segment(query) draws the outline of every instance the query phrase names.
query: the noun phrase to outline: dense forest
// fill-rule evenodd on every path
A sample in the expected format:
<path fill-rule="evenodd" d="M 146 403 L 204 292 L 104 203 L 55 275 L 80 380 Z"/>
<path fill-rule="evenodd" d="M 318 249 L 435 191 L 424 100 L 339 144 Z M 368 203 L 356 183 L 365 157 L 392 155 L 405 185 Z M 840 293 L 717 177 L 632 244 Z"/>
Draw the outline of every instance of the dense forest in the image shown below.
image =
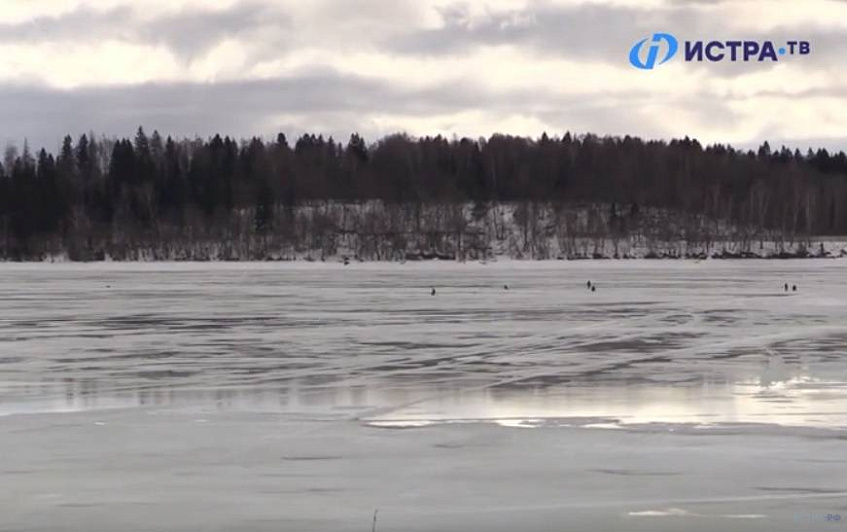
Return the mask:
<path fill-rule="evenodd" d="M 847 157 L 843 152 L 774 150 L 766 143 L 756 151 L 742 151 L 721 145 L 703 146 L 695 140 L 647 141 L 631 137 L 600 137 L 593 135 L 529 138 L 498 135 L 485 139 L 414 138 L 398 133 L 369 144 L 356 133 L 345 144 L 324 136 L 303 135 L 291 145 L 283 133 L 270 143 L 259 138 L 243 141 L 217 135 L 209 139 L 175 139 L 139 129 L 133 139 L 94 138 L 92 134 L 65 138 L 58 154 L 8 146 L 0 170 L 0 259 L 42 259 L 46 253 L 65 253 L 69 258 L 87 260 L 111 256 L 128 257 L 127 248 L 153 243 L 211 241 L 287 239 L 297 248 L 305 232 L 317 231 L 313 212 L 309 226 L 296 229 L 298 208 L 320 205 L 379 205 L 381 216 L 406 217 L 404 223 L 382 223 L 384 236 L 396 237 L 399 231 L 438 231 L 421 228 L 420 213 L 433 206 L 469 205 L 474 214 L 500 204 L 547 206 L 601 205 L 608 232 L 650 210 L 693 216 L 788 239 L 814 235 L 847 235 Z M 339 224 L 338 217 L 328 217 L 324 225 Z M 377 223 L 371 236 L 381 234 Z"/>

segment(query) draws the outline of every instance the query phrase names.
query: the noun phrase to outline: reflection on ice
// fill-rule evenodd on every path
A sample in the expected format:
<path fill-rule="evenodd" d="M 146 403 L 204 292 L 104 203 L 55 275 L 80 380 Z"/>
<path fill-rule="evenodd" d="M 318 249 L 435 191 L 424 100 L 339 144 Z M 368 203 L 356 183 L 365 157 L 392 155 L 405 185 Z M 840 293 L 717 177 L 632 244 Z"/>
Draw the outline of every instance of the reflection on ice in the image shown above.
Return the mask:
<path fill-rule="evenodd" d="M 572 387 L 566 386 L 532 392 L 525 390 L 485 391 L 444 396 L 369 419 L 375 424 L 383 426 L 403 426 L 410 424 L 467 421 L 493 421 L 508 426 L 523 427 L 549 424 L 551 420 L 602 419 L 604 423 L 594 422 L 587 426 L 602 428 L 648 423 L 713 425 L 741 423 L 752 423 L 831 428 L 847 428 L 847 387 L 842 383 L 820 381 L 805 377 L 798 377 L 765 387 L 755 380 L 694 385 L 645 385 Z"/>
<path fill-rule="evenodd" d="M 550 420 L 567 420 L 575 418 L 608 420 L 613 423 L 591 423 L 593 427 L 604 428 L 624 424 L 671 423 L 702 424 L 756 423 L 837 428 L 847 426 L 847 388 L 841 383 L 830 383 L 800 377 L 765 388 L 755 381 L 677 386 L 637 385 L 619 386 L 561 387 L 534 391 L 518 390 L 468 392 L 444 396 L 370 418 L 375 424 L 398 426 L 409 424 L 466 421 L 495 421 L 504 425 L 522 427 L 550 424 Z"/>
<path fill-rule="evenodd" d="M 475 389 L 456 387 L 389 386 L 348 388 L 337 386 L 312 388 L 296 382 L 285 388 L 216 389 L 159 389 L 117 392 L 71 382 L 53 388 L 53 393 L 45 393 L 49 386 L 39 385 L 39 395 L 26 399 L 0 399 L 0 415 L 128 408 L 177 408 L 204 411 L 262 412 L 313 418 L 360 420 L 374 426 L 389 427 L 417 427 L 440 423 L 492 422 L 508 427 L 523 428 L 574 423 L 591 428 L 616 428 L 624 425 L 657 424 L 713 425 L 747 423 L 834 428 L 847 427 L 847 385 L 842 382 L 829 382 L 805 376 L 796 376 L 775 383 L 767 379 L 750 379 L 733 382 L 706 382 L 679 384 L 633 383 L 566 384 L 540 387 L 479 387 Z"/>
<path fill-rule="evenodd" d="M 648 423 L 768 423 L 835 428 L 847 428 L 847 363 L 847 305 L 832 293 L 843 277 L 843 268 L 834 261 L 783 263 L 666 263 L 363 265 L 348 268 L 314 265 L 76 265 L 41 267 L 5 265 L 0 290 L 9 297 L 0 308 L 0 415 L 124 408 L 265 412 L 304 418 L 359 421 L 384 427 L 484 421 L 519 427 L 575 423 L 605 428 Z M 781 289 L 783 281 L 803 276 L 803 293 L 786 296 Z M 593 294 L 585 290 L 586 277 L 603 283 L 603 292 Z M 105 274 L 114 288 L 104 294 L 100 289 Z M 438 278 L 438 298 L 428 295 L 434 278 Z"/>
<path fill-rule="evenodd" d="M 688 519 L 695 518 L 707 518 L 712 519 L 716 518 L 749 520 L 747 519 L 764 519 L 769 516 L 762 514 L 700 514 L 691 512 L 687 510 L 676 508 L 669 508 L 662 510 L 657 510 L 635 511 L 627 513 L 631 517 L 645 517 L 650 518 L 679 517 Z"/>

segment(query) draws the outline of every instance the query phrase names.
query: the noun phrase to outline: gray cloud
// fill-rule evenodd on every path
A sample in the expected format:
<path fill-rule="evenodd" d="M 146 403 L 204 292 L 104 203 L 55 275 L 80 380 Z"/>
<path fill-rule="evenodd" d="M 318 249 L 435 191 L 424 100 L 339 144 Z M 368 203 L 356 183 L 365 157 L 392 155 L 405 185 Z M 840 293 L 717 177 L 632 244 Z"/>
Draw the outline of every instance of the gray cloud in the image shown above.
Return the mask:
<path fill-rule="evenodd" d="M 369 100 L 396 101 L 397 96 L 384 86 L 365 80 L 325 73 L 310 75 L 295 79 L 211 84 L 176 83 L 172 84 L 152 84 L 114 88 L 91 88 L 63 91 L 40 87 L 0 87 L 0 99 L 6 103 L 0 110 L 0 125 L 18 124 L 13 130 L 17 138 L 27 137 L 32 145 L 54 148 L 65 133 L 78 133 L 91 130 L 109 135 L 127 135 L 140 125 L 179 136 L 204 136 L 217 132 L 242 136 L 255 135 L 269 114 L 290 112 L 307 113 L 311 111 L 361 110 Z"/>
<path fill-rule="evenodd" d="M 711 6 L 728 3 L 727 0 L 664 0 L 670 5 L 704 5 Z"/>
<path fill-rule="evenodd" d="M 786 101 L 844 97 L 847 88 L 826 84 L 792 95 L 791 87 L 774 87 L 751 96 L 749 91 L 728 89 L 726 93 L 666 94 L 660 103 L 649 90 L 629 91 L 599 86 L 588 93 L 564 96 L 544 86 L 506 91 L 471 83 L 411 89 L 384 80 L 348 75 L 317 66 L 268 80 L 207 83 L 157 83 L 135 86 L 97 87 L 57 90 L 31 85 L 0 84 L 0 130 L 14 135 L 0 141 L 29 139 L 31 144 L 56 149 L 63 134 L 93 131 L 113 135 L 130 135 L 138 125 L 179 136 L 205 136 L 218 132 L 238 136 L 271 135 L 279 128 L 293 134 L 306 129 L 344 137 L 355 129 L 369 135 L 382 134 L 386 123 L 402 125 L 405 116 L 453 125 L 456 113 L 474 111 L 492 124 L 513 116 L 550 125 L 559 132 L 576 129 L 598 133 L 658 137 L 697 135 L 698 131 L 680 131 L 675 112 L 704 130 L 747 130 L 737 104 L 745 98 L 770 97 Z M 524 9 L 471 16 L 466 6 L 458 2 L 441 9 L 443 28 L 423 31 L 416 22 L 422 8 L 415 0 L 316 0 L 308 6 L 306 22 L 302 23 L 303 12 L 258 0 L 248 0 L 222 11 L 188 10 L 151 19 L 128 7 L 104 11 L 81 9 L 56 17 L 44 17 L 20 24 L 0 25 L 0 43 L 76 42 L 109 39 L 167 46 L 185 61 L 203 54 L 227 37 L 262 45 L 248 63 L 298 54 L 306 48 L 319 48 L 330 54 L 365 48 L 387 56 L 451 58 L 479 47 L 506 44 L 524 48 L 527 58 L 551 56 L 602 62 L 627 70 L 626 55 L 632 44 L 656 31 L 669 31 L 684 39 L 804 39 L 812 42 L 812 56 L 788 59 L 798 73 L 823 72 L 839 63 L 847 45 L 840 31 L 812 25 L 779 27 L 766 35 L 728 35 L 725 21 L 714 13 L 712 0 L 669 0 L 665 8 L 649 9 L 592 3 L 558 6 L 538 0 Z M 770 64 L 723 63 L 686 65 L 688 69 L 727 79 L 774 67 Z M 763 126 L 762 135 L 784 135 L 785 128 L 767 116 Z M 520 64 L 509 64 L 508 68 L 519 73 Z M 657 103 L 666 111 L 656 113 Z"/>
<path fill-rule="evenodd" d="M 826 64 L 832 64 L 834 60 L 847 54 L 847 43 L 842 32 L 811 25 L 778 28 L 767 32 L 728 32 L 726 20 L 701 7 L 722 3 L 718 0 L 678 0 L 662 9 L 588 3 L 565 6 L 537 3 L 530 4 L 527 8 L 504 13 L 494 13 L 483 19 L 471 22 L 467 8 L 459 4 L 442 10 L 443 28 L 413 32 L 400 39 L 385 41 L 385 45 L 398 53 L 431 56 L 447 56 L 468 51 L 478 47 L 498 45 L 514 45 L 523 47 L 538 55 L 609 63 L 618 66 L 626 66 L 628 52 L 634 43 L 656 32 L 669 32 L 686 41 L 771 40 L 777 45 L 792 40 L 806 40 L 813 43 L 814 54 L 801 58 L 786 58 L 806 69 Z M 773 68 L 778 63 L 770 62 L 723 62 L 686 63 L 687 68 L 694 70 L 707 69 L 713 76 L 732 77 Z"/>
<path fill-rule="evenodd" d="M 573 128 L 575 122 L 595 125 L 596 131 L 619 131 L 611 127 L 616 110 L 624 103 L 621 96 L 599 91 L 590 95 L 563 97 L 537 89 L 529 91 L 494 91 L 470 84 L 459 87 L 447 84 L 425 89 L 401 89 L 377 80 L 344 75 L 324 68 L 293 78 L 208 84 L 179 83 L 103 88 L 88 88 L 65 91 L 29 86 L 0 86 L 0 130 L 13 132 L 14 137 L 0 140 L 20 144 L 25 137 L 32 146 L 55 150 L 64 135 L 92 131 L 110 136 L 131 134 L 139 125 L 177 136 L 207 136 L 218 132 L 236 136 L 271 135 L 280 129 L 299 127 L 301 132 L 308 130 L 343 137 L 356 130 L 369 135 L 384 134 L 373 124 L 372 117 L 397 115 L 427 118 L 476 109 L 494 118 L 516 114 L 539 118 L 560 127 L 560 132 Z M 277 124 L 268 121 L 275 114 L 290 117 Z M 631 97 L 646 99 L 649 93 L 635 93 Z M 645 123 L 642 119 L 641 130 L 630 133 L 642 133 Z"/>
<path fill-rule="evenodd" d="M 290 17 L 285 13 L 258 1 L 249 1 L 236 4 L 228 9 L 212 11 L 206 10 L 186 10 L 173 14 L 150 19 L 143 18 L 133 9 L 127 6 L 121 6 L 104 11 L 83 7 L 55 17 L 41 17 L 19 24 L 0 24 L 0 42 L 11 43 L 34 43 L 46 41 L 62 41 L 81 42 L 113 39 L 144 44 L 164 44 L 182 58 L 190 58 L 200 54 L 227 38 L 249 38 L 264 29 L 276 30 L 281 37 L 292 27 Z"/>
<path fill-rule="evenodd" d="M 401 39 L 384 43 L 400 53 L 431 55 L 446 55 L 481 46 L 512 44 L 530 47 L 537 53 L 572 57 L 579 56 L 587 59 L 621 57 L 621 50 L 626 50 L 635 40 L 655 30 L 655 24 L 651 27 L 645 19 L 647 13 L 639 9 L 592 4 L 583 4 L 572 7 L 535 6 L 524 10 L 492 14 L 483 20 L 476 20 L 471 23 L 467 8 L 459 5 L 441 10 L 444 28 L 414 32 Z"/>
<path fill-rule="evenodd" d="M 614 5 L 587 3 L 568 6 L 560 6 L 543 3 L 532 3 L 525 9 L 501 13 L 493 13 L 482 20 L 469 21 L 467 9 L 459 5 L 441 11 L 444 28 L 415 32 L 400 40 L 385 44 L 402 53 L 436 55 L 453 53 L 477 46 L 509 44 L 530 47 L 535 53 L 593 60 L 598 59 L 619 62 L 624 59 L 633 43 L 659 30 L 695 38 L 715 30 L 719 24 L 710 22 L 699 9 L 685 6 L 668 9 L 648 9 Z"/>
<path fill-rule="evenodd" d="M 400 0 L 387 4 L 381 0 L 347 0 L 341 3 L 315 0 L 313 17 L 319 22 L 300 29 L 286 8 L 259 0 L 245 0 L 223 10 L 188 10 L 152 19 L 142 17 L 131 7 L 119 7 L 105 12 L 84 7 L 56 17 L 42 17 L 25 23 L 0 25 L 0 42 L 83 41 L 109 38 L 132 42 L 165 45 L 183 59 L 197 57 L 228 37 L 259 45 L 253 62 L 296 54 L 303 47 L 373 48 L 402 55 L 445 57 L 469 51 L 482 46 L 514 45 L 526 48 L 536 55 L 604 62 L 624 67 L 629 49 L 635 42 L 657 31 L 670 32 L 685 40 L 767 39 L 776 42 L 803 39 L 814 43 L 814 54 L 803 59 L 803 68 L 831 62 L 847 53 L 847 44 L 841 32 L 816 26 L 783 27 L 766 33 L 747 32 L 743 35 L 727 33 L 725 20 L 708 7 L 723 2 L 719 0 L 671 0 L 665 8 L 642 8 L 608 4 L 586 3 L 567 6 L 556 5 L 538 0 L 521 9 L 504 12 L 491 12 L 485 17 L 471 17 L 468 6 L 460 1 L 439 9 L 444 25 L 438 29 L 419 29 L 412 23 L 416 2 Z M 687 64 L 693 70 L 706 68 L 716 76 L 730 77 L 772 68 L 774 63 L 724 63 Z"/>
<path fill-rule="evenodd" d="M 291 29 L 291 19 L 286 13 L 272 9 L 262 3 L 253 1 L 241 3 L 223 11 L 201 12 L 185 11 L 179 14 L 157 19 L 139 28 L 139 36 L 142 41 L 162 42 L 182 56 L 193 56 L 228 38 L 252 38 L 258 30 L 268 29 L 275 30 L 279 38 Z M 275 39 L 274 45 L 280 41 Z"/>

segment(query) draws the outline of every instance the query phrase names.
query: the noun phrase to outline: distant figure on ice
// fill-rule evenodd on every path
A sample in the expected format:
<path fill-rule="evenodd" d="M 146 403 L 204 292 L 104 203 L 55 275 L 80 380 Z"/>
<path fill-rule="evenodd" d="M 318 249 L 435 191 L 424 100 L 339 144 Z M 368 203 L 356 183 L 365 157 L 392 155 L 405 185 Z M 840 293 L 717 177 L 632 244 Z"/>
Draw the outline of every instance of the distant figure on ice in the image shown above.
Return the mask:
<path fill-rule="evenodd" d="M 596 287 L 597 286 L 593 285 L 591 287 L 591 292 L 596 292 Z"/>
<path fill-rule="evenodd" d="M 789 290 L 789 285 L 786 283 L 785 282 L 784 288 L 785 292 L 788 292 Z"/>
<path fill-rule="evenodd" d="M 509 290 L 509 286 L 508 285 L 504 285 L 504 290 Z"/>
<path fill-rule="evenodd" d="M 436 294 L 436 289 L 433 287 L 431 290 L 431 296 L 435 296 Z"/>
<path fill-rule="evenodd" d="M 793 292 L 797 292 L 798 290 L 797 285 L 793 285 L 792 290 Z"/>
<path fill-rule="evenodd" d="M 592 283 L 589 279 L 589 281 L 587 281 L 587 288 L 590 289 L 592 288 Z"/>

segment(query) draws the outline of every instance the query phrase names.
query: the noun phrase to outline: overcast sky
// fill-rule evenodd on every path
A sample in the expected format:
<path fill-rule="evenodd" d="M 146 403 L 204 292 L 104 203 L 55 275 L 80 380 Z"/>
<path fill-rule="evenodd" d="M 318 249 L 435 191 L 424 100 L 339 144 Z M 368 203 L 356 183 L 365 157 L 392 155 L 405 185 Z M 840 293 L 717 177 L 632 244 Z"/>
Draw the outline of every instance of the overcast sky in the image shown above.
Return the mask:
<path fill-rule="evenodd" d="M 326 133 L 345 141 L 354 130 L 370 140 L 395 131 L 479 137 L 498 132 L 534 136 L 570 131 L 663 138 L 691 136 L 708 143 L 723 142 L 747 147 L 768 139 L 777 144 L 847 149 L 847 0 L 468 0 L 0 0 L 0 140 L 56 150 L 65 132 L 130 136 L 139 125 L 177 136 L 224 134 L 273 138 L 279 130 L 293 137 L 305 131 Z M 630 46 L 657 31 L 669 31 L 681 39 L 791 39 L 812 41 L 812 55 L 773 63 L 687 64 L 678 58 L 650 72 L 633 69 L 627 61 Z"/>

